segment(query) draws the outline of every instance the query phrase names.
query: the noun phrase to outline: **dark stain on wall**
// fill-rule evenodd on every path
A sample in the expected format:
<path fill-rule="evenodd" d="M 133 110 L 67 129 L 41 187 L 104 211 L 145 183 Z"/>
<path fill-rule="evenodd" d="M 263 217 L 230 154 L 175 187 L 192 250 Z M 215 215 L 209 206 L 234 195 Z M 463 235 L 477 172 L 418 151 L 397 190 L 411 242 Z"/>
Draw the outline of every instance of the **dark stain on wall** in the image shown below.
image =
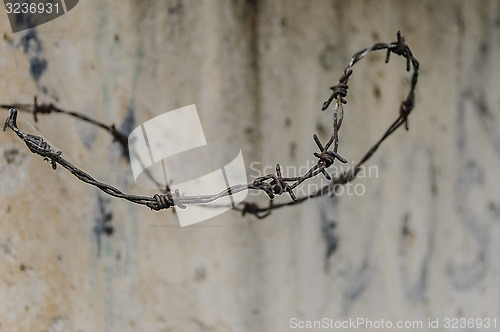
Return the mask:
<path fill-rule="evenodd" d="M 491 200 L 488 204 L 488 208 L 489 210 L 493 215 L 496 219 L 500 219 L 500 203 L 496 203 L 492 201 Z"/>
<path fill-rule="evenodd" d="M 168 14 L 171 15 L 177 15 L 175 14 L 181 15 L 183 11 L 183 4 L 181 0 L 176 0 L 173 2 L 169 2 L 168 7 Z"/>
<path fill-rule="evenodd" d="M 487 100 L 482 90 L 476 90 L 469 93 L 471 101 L 479 117 L 480 122 L 484 129 L 491 143 L 492 148 L 494 149 L 496 153 L 500 155 L 500 133 L 498 129 L 500 121 L 499 121 L 494 112 L 492 112 L 486 100 Z"/>
<path fill-rule="evenodd" d="M 6 149 L 3 153 L 4 158 L 8 165 L 9 164 L 15 166 L 19 166 L 23 161 L 26 158 L 27 154 L 23 152 L 21 152 L 16 148 L 9 148 L 11 149 Z"/>
<path fill-rule="evenodd" d="M 291 142 L 289 145 L 290 157 L 293 161 L 294 160 L 296 159 L 296 155 L 297 145 L 295 142 Z"/>
<path fill-rule="evenodd" d="M 410 216 L 410 212 L 406 211 L 402 219 L 401 233 L 404 238 L 409 239 L 413 238 L 414 234 L 409 225 Z"/>
<path fill-rule="evenodd" d="M 338 245 L 339 239 L 336 228 L 336 222 L 330 218 L 328 212 L 326 210 L 327 208 L 322 207 L 320 210 L 321 230 L 321 234 L 325 242 L 325 258 L 324 256 L 325 264 L 325 271 L 329 271 L 329 259 L 336 250 Z"/>
<path fill-rule="evenodd" d="M 120 126 L 120 130 L 126 135 L 128 136 L 133 130 L 137 125 L 137 124 L 135 116 L 135 105 L 134 100 L 132 100 L 129 105 L 128 109 L 127 110 L 127 114 L 125 118 Z"/>
<path fill-rule="evenodd" d="M 319 120 L 316 123 L 316 131 L 318 135 L 318 136 L 323 138 L 327 136 L 328 135 L 328 131 L 326 126 Z"/>
<path fill-rule="evenodd" d="M 319 56 L 319 63 L 322 69 L 326 71 L 333 69 L 333 68 L 335 64 L 335 57 L 337 53 L 337 50 L 334 44 L 326 44 Z"/>
<path fill-rule="evenodd" d="M 455 18 L 458 29 L 459 34 L 462 38 L 465 35 L 466 25 L 464 16 L 460 6 L 459 5 L 456 9 L 455 14 Z"/>
<path fill-rule="evenodd" d="M 97 195 L 97 205 L 95 217 L 94 216 L 95 224 L 93 230 L 97 243 L 97 250 L 99 256 L 101 247 L 101 235 L 112 236 L 114 229 L 112 224 L 113 214 L 109 207 L 110 199 L 99 192 Z"/>
<path fill-rule="evenodd" d="M 47 69 L 48 63 L 46 59 L 43 55 L 43 50 L 42 43 L 38 36 L 36 28 L 27 30 L 22 36 L 20 40 L 20 45 L 22 46 L 24 54 L 27 56 L 30 63 L 30 74 L 33 79 L 36 83 L 38 88 L 43 92 L 46 93 L 47 89 L 39 84 L 40 79 Z"/>
<path fill-rule="evenodd" d="M 433 166 L 432 166 L 430 170 L 430 178 L 429 176 L 430 184 L 430 189 L 432 197 L 436 198 L 438 193 L 438 180 L 437 182 L 438 171 L 437 167 Z"/>
<path fill-rule="evenodd" d="M 380 100 L 381 96 L 381 90 L 379 85 L 377 84 L 376 83 L 373 87 L 373 93 L 376 99 L 379 100 Z"/>
<path fill-rule="evenodd" d="M 97 131 L 95 130 L 91 131 L 88 131 L 90 132 L 84 134 L 80 134 L 80 135 L 82 142 L 87 149 L 90 150 L 91 150 L 92 146 L 95 141 L 97 137 Z"/>
<path fill-rule="evenodd" d="M 135 115 L 135 104 L 134 100 L 131 100 L 127 112 L 127 114 L 123 121 L 119 127 L 120 131 L 127 136 L 129 136 L 132 131 L 134 130 L 137 125 L 137 123 Z M 126 158 L 130 158 L 128 149 L 125 149 L 122 145 L 122 156 Z"/>
<path fill-rule="evenodd" d="M 466 114 L 467 104 L 470 100 L 471 94 L 466 92 L 471 89 L 464 89 L 464 92 L 460 96 L 457 107 L 457 118 L 456 122 L 458 131 L 457 146 L 457 151 L 459 158 L 459 177 L 456 182 L 457 183 L 454 200 L 455 204 L 455 209 L 460 223 L 466 235 L 474 245 L 474 249 L 470 253 L 471 259 L 466 260 L 459 255 L 450 260 L 447 265 L 446 270 L 448 277 L 455 288 L 463 290 L 470 289 L 478 284 L 486 277 L 487 269 L 487 256 L 490 243 L 490 237 L 489 228 L 481 219 L 476 212 L 470 198 L 475 190 L 480 190 L 484 181 L 484 172 L 482 168 L 474 158 L 468 156 L 474 148 L 467 139 L 467 134 L 470 130 Z M 483 109 L 478 112 L 487 113 L 487 109 Z"/>
<path fill-rule="evenodd" d="M 410 189 L 406 194 L 406 201 L 410 204 L 402 217 L 398 252 L 401 283 L 408 300 L 412 302 L 417 302 L 423 299 L 428 289 L 429 277 L 429 272 L 431 268 L 431 262 L 435 254 L 436 230 L 438 219 L 439 204 L 437 194 L 437 170 L 435 157 L 432 149 L 415 146 L 408 155 L 408 179 L 407 186 L 411 188 L 415 187 L 424 179 L 428 179 L 428 192 L 420 193 Z M 431 198 L 422 211 L 422 205 L 413 203 L 424 197 L 429 197 L 429 191 Z M 418 167 L 417 160 L 422 158 L 428 161 L 428 167 Z"/>
<path fill-rule="evenodd" d="M 360 266 L 354 268 L 349 272 L 347 284 L 344 287 L 342 294 L 343 295 L 342 302 L 342 311 L 344 315 L 348 315 L 351 310 L 356 302 L 366 290 L 369 282 L 369 278 L 371 277 L 369 265 L 366 255 Z"/>
<path fill-rule="evenodd" d="M 88 150 L 91 150 L 93 145 L 97 139 L 98 129 L 96 126 L 93 126 L 86 123 L 82 123 L 78 120 L 76 123 L 76 132 L 77 132 L 79 136 L 81 141 Z M 90 116 L 94 116 L 92 110 L 86 107 L 84 107 L 84 114 L 86 114 Z"/>

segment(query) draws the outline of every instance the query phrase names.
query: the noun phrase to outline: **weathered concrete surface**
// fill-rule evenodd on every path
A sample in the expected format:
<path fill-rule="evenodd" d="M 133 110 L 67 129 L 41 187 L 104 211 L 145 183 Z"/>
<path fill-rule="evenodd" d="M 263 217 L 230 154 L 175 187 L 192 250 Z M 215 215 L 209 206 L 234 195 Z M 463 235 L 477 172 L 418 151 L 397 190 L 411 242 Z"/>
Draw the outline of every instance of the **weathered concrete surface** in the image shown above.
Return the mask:
<path fill-rule="evenodd" d="M 416 107 L 410 119 L 410 132 L 397 132 L 369 163 L 378 167 L 378 176 L 356 180 L 367 188 L 363 196 L 344 195 L 334 200 L 325 198 L 277 211 L 263 221 L 230 212 L 205 225 L 180 229 L 171 211 L 158 213 L 111 198 L 81 183 L 63 170 L 52 171 L 50 165 L 30 153 L 12 133 L 0 134 L 0 331 L 289 331 L 289 319 L 358 318 L 390 321 L 453 317 L 498 317 L 500 313 L 499 258 L 500 244 L 500 174 L 500 95 L 496 92 L 500 82 L 500 4 L 496 1 L 124 1 L 82 1 L 65 16 L 28 32 L 12 34 L 4 12 L 0 27 L 5 36 L 0 43 L 0 103 L 30 102 L 36 93 L 41 101 L 84 113 L 127 130 L 163 112 L 196 103 L 207 136 L 240 144 L 251 178 L 260 175 L 257 170 L 277 164 L 299 166 L 313 161 L 313 132 L 326 140 L 330 126 L 330 115 L 319 110 L 352 54 L 376 41 L 392 41 L 400 29 L 422 65 Z M 383 64 L 384 54 L 373 55 L 358 66 L 350 83 L 340 151 L 348 160 L 357 160 L 393 119 L 409 84 L 403 59 L 393 58 L 388 65 Z M 129 165 L 104 132 L 61 115 L 40 118 L 36 126 L 45 137 L 93 176 L 139 194 L 144 190 L 134 185 Z M 102 229 L 110 222 L 115 232 L 109 237 Z"/>

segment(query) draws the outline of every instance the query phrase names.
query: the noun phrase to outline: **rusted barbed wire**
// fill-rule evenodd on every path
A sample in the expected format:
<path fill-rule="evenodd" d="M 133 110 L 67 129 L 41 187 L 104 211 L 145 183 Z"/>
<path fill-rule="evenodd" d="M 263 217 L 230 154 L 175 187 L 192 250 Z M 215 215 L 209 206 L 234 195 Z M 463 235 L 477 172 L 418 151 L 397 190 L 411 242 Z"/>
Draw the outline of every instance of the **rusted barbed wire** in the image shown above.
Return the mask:
<path fill-rule="evenodd" d="M 51 103 L 47 104 L 38 104 L 37 99 L 35 95 L 33 104 L 20 104 L 4 105 L 0 105 L 0 107 L 7 109 L 11 108 L 16 109 L 23 111 L 32 113 L 35 122 L 39 121 L 38 120 L 38 114 L 44 114 L 57 113 L 66 114 L 81 120 L 97 126 L 105 130 L 112 136 L 114 141 L 118 142 L 123 148 L 124 154 L 128 155 L 128 137 L 122 132 L 116 128 L 114 124 L 110 125 L 107 125 L 80 113 L 64 110 L 58 107 Z"/>
<path fill-rule="evenodd" d="M 337 187 L 352 181 L 360 171 L 362 166 L 378 149 L 382 142 L 403 124 L 408 131 L 408 117 L 414 107 L 415 97 L 415 90 L 418 79 L 419 64 L 398 30 L 396 42 L 390 43 L 377 43 L 354 54 L 336 85 L 330 87 L 332 92 L 328 100 L 323 103 L 322 110 L 326 110 L 334 100 L 332 136 L 324 146 L 315 133 L 312 137 L 320 151 L 313 154 L 319 161 L 303 175 L 296 177 L 282 177 L 281 166 L 277 164 L 275 173 L 260 177 L 248 184 L 235 185 L 213 195 L 182 196 L 177 190 L 172 193 L 167 186 L 167 191 L 150 197 L 126 194 L 114 187 L 96 180 L 64 159 L 61 151 L 55 151 L 39 136 L 24 133 L 17 127 L 17 108 L 32 113 L 36 122 L 38 114 L 60 113 L 67 114 L 105 129 L 128 153 L 128 137 L 113 125 L 106 125 L 79 113 L 60 109 L 52 104 L 38 104 L 35 96 L 34 105 L 26 104 L 0 105 L 4 108 L 8 108 L 10 112 L 3 129 L 11 128 L 33 153 L 38 154 L 51 163 L 53 169 L 60 165 L 69 171 L 80 180 L 96 187 L 109 195 L 127 200 L 134 203 L 144 205 L 154 210 L 168 209 L 172 207 L 185 208 L 189 204 L 199 204 L 212 202 L 220 198 L 249 189 L 264 191 L 271 201 L 268 206 L 261 207 L 255 203 L 249 202 L 243 202 L 243 206 L 234 208 L 244 214 L 252 214 L 259 218 L 263 218 L 269 215 L 272 210 L 285 206 L 298 204 L 308 199 L 329 194 L 335 196 Z M 386 64 L 390 59 L 390 54 L 394 53 L 407 59 L 407 72 L 413 67 L 413 73 L 409 92 L 405 100 L 401 103 L 398 117 L 389 127 L 382 136 L 365 154 L 355 167 L 332 179 L 327 170 L 337 159 L 344 164 L 348 161 L 338 154 L 339 140 L 339 131 L 343 121 L 344 111 L 343 107 L 347 102 L 348 81 L 353 73 L 353 66 L 368 54 L 378 50 L 386 50 Z M 297 198 L 293 190 L 307 180 L 321 174 L 330 182 L 311 194 Z M 292 200 L 276 204 L 273 200 L 277 196 L 287 193 Z"/>

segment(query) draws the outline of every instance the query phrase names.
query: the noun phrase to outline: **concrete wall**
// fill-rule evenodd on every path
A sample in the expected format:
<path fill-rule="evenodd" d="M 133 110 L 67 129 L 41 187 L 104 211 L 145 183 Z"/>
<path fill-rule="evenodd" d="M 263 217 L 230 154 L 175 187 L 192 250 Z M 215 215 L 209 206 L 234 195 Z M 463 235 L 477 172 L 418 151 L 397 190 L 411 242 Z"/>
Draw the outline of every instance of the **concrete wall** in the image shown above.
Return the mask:
<path fill-rule="evenodd" d="M 194 227 L 180 228 L 172 211 L 155 212 L 108 196 L 78 181 L 62 168 L 55 171 L 39 157 L 30 153 L 11 131 L 0 135 L 0 331 L 290 331 L 290 319 L 316 320 L 325 317 L 341 320 L 362 317 L 377 321 L 420 320 L 426 327 L 428 318 L 475 317 L 500 318 L 500 188 L 500 110 L 500 74 L 500 3 L 496 1 L 165 1 L 82 1 L 67 15 L 29 31 L 12 34 L 5 13 L 0 25 L 4 36 L 0 43 L 0 103 L 30 103 L 35 93 L 41 101 L 83 113 L 128 131 L 154 116 L 195 102 L 207 136 L 237 143 L 242 149 L 250 179 L 260 175 L 256 170 L 279 164 L 298 167 L 314 161 L 313 132 L 324 140 L 329 136 L 330 114 L 319 110 L 353 53 L 378 41 L 391 42 L 400 29 L 421 65 L 416 107 L 410 119 L 410 132 L 397 131 L 368 164 L 377 167 L 377 175 L 355 181 L 366 188 L 364 195 L 342 195 L 334 200 L 327 197 L 277 211 L 262 221 L 233 211 Z M 359 158 L 395 118 L 410 81 L 403 59 L 394 57 L 386 66 L 383 53 L 370 56 L 356 67 L 350 86 L 339 152 L 351 162 Z M 43 136 L 91 175 L 130 192 L 143 193 L 135 184 L 127 161 L 105 132 L 63 115 L 41 116 L 36 126 Z M 30 132 L 31 117 L 21 113 L 21 124 Z M 113 227 L 111 236 L 104 230 Z"/>

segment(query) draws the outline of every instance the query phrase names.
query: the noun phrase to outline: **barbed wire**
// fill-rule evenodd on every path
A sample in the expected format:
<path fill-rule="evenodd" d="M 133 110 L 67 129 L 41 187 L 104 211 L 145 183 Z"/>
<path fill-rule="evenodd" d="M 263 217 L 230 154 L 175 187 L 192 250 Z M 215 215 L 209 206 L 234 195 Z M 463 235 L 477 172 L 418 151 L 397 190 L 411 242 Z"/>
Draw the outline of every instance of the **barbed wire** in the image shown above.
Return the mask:
<path fill-rule="evenodd" d="M 38 114 L 60 113 L 69 115 L 97 126 L 108 132 L 122 147 L 128 157 L 128 137 L 113 125 L 107 125 L 76 112 L 61 109 L 52 104 L 38 104 L 36 97 L 33 104 L 0 105 L 0 107 L 9 109 L 9 115 L 2 130 L 9 128 L 26 144 L 30 151 L 41 156 L 46 160 L 50 162 L 54 171 L 58 164 L 66 169 L 81 181 L 94 186 L 111 196 L 127 200 L 134 203 L 144 205 L 154 210 L 161 210 L 176 207 L 183 209 L 190 204 L 202 204 L 212 202 L 220 198 L 238 193 L 248 189 L 262 191 L 266 193 L 270 200 L 269 205 L 261 206 L 252 202 L 243 202 L 241 207 L 237 205 L 234 209 L 244 214 L 252 214 L 259 218 L 265 218 L 275 209 L 286 206 L 298 204 L 309 199 L 329 194 L 334 197 L 337 188 L 353 180 L 361 170 L 361 166 L 372 157 L 382 143 L 402 125 L 408 130 L 408 117 L 414 107 L 415 99 L 415 89 L 418 81 L 419 63 L 412 53 L 399 30 L 396 41 L 392 43 L 377 43 L 354 54 L 336 85 L 330 87 L 332 92 L 328 100 L 324 102 L 321 110 L 325 111 L 334 101 L 332 134 L 324 146 L 315 133 L 312 137 L 320 151 L 313 153 L 318 162 L 300 177 L 282 177 L 281 166 L 277 164 L 275 173 L 266 175 L 255 179 L 251 183 L 232 186 L 216 194 L 208 195 L 183 196 L 178 190 L 171 192 L 168 186 L 164 192 L 156 194 L 151 197 L 127 194 L 108 184 L 98 181 L 63 158 L 62 152 L 53 150 L 48 143 L 44 141 L 42 137 L 22 132 L 17 125 L 18 109 L 32 113 L 36 122 Z M 344 112 L 344 106 L 347 102 L 348 81 L 353 73 L 353 66 L 371 52 L 386 49 L 386 64 L 390 59 L 391 52 L 407 59 L 407 71 L 413 68 L 410 90 L 405 100 L 401 103 L 398 117 L 389 127 L 382 136 L 365 154 L 353 168 L 332 179 L 327 170 L 337 160 L 343 163 L 348 161 L 338 154 L 339 140 L 339 132 L 343 122 Z M 307 196 L 296 197 L 294 190 L 305 181 L 320 174 L 330 182 Z M 274 197 L 287 193 L 292 201 L 278 203 L 274 203 Z"/>
<path fill-rule="evenodd" d="M 51 103 L 47 104 L 38 104 L 37 99 L 35 95 L 33 104 L 22 104 L 0 105 L 0 107 L 7 109 L 13 108 L 23 111 L 32 113 L 35 122 L 39 121 L 38 120 L 38 114 L 46 114 L 55 113 L 66 114 L 99 127 L 105 130 L 113 137 L 113 141 L 118 142 L 121 146 L 123 148 L 124 154 L 128 156 L 128 138 L 126 134 L 117 129 L 114 124 L 110 125 L 102 123 L 83 114 L 72 111 L 64 110 L 58 107 Z"/>

